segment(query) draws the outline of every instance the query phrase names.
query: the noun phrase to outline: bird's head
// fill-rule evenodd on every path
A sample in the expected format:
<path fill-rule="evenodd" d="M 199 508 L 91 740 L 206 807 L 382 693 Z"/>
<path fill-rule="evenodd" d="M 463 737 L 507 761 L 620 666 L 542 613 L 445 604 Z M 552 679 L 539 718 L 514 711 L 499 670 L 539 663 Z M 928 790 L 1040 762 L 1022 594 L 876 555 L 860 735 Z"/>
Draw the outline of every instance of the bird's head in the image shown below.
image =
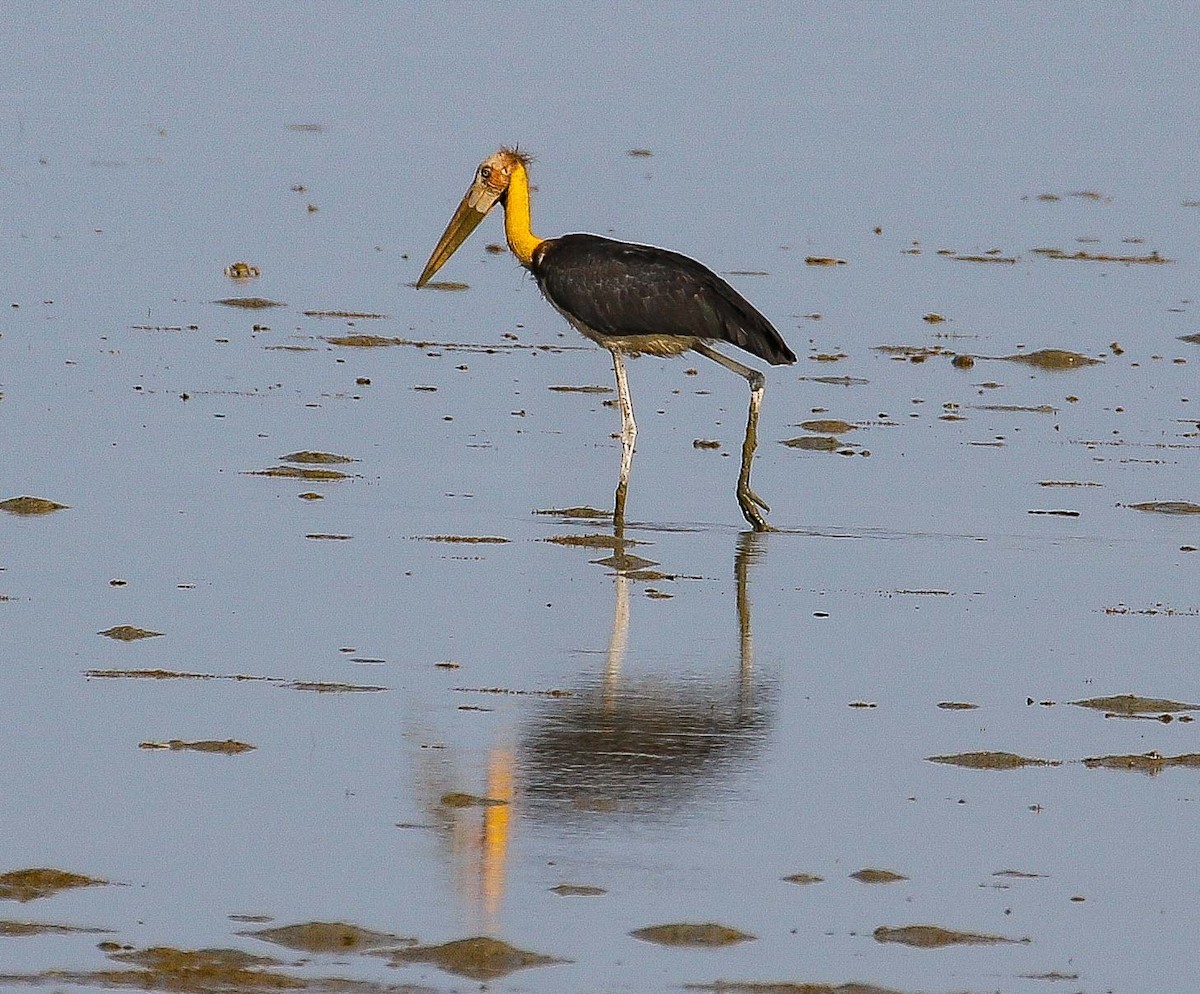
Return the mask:
<path fill-rule="evenodd" d="M 488 157 L 478 166 L 471 183 L 416 283 L 417 288 L 424 286 L 467 238 L 497 203 L 503 202 L 514 174 L 531 161 L 529 156 L 514 149 L 503 148 Z"/>

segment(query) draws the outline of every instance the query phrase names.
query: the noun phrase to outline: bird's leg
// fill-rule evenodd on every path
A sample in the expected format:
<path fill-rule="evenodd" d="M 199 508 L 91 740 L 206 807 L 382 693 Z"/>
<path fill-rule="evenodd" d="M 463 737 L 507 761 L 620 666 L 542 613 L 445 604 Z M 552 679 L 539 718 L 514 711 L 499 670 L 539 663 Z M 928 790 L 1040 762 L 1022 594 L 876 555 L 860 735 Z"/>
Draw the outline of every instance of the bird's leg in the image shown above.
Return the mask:
<path fill-rule="evenodd" d="M 743 515 L 756 532 L 773 530 L 767 523 L 762 513 L 771 509 L 750 487 L 751 466 L 757 445 L 757 432 L 760 409 L 765 390 L 765 378 L 762 373 L 733 360 L 711 348 L 703 342 L 697 342 L 693 347 L 696 352 L 709 358 L 746 379 L 750 388 L 750 399 L 747 424 L 742 450 L 742 459 L 737 488 L 737 496 Z"/>
<path fill-rule="evenodd" d="M 623 525 L 628 484 L 632 463 L 637 430 L 625 367 L 619 352 L 612 350 L 613 365 L 618 391 L 618 399 L 622 420 L 621 442 L 623 446 L 619 481 L 615 496 L 614 521 L 616 525 Z"/>

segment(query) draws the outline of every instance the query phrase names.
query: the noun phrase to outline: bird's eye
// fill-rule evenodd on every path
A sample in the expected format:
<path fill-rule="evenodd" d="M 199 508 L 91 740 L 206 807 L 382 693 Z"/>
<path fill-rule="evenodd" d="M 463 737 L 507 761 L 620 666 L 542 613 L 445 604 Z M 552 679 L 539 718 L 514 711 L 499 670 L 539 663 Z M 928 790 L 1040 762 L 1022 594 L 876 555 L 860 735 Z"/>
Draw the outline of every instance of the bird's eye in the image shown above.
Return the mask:
<path fill-rule="evenodd" d="M 492 171 L 491 168 L 492 167 L 484 166 L 480 168 L 480 177 L 485 181 L 489 179 Z"/>

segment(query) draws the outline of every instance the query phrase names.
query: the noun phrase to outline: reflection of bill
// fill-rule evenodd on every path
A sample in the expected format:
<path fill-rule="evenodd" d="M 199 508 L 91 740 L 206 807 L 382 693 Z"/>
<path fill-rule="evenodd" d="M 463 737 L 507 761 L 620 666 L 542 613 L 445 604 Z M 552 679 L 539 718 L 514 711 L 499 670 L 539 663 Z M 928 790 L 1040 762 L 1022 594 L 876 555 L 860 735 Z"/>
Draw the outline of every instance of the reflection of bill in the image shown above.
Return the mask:
<path fill-rule="evenodd" d="M 622 674 L 630 636 L 630 589 L 650 563 L 626 554 L 623 529 L 616 530 L 613 556 L 599 562 L 614 569 L 615 600 L 612 630 L 604 670 L 597 683 L 548 705 L 521 742 L 521 793 L 534 817 L 571 818 L 602 812 L 648 815 L 670 812 L 686 800 L 710 791 L 737 770 L 740 762 L 754 755 L 765 737 L 769 716 L 769 692 L 754 682 L 748 577 L 750 565 L 764 549 L 760 533 L 746 532 L 740 534 L 734 562 L 738 627 L 739 664 L 736 678 L 702 680 L 666 677 L 646 677 L 635 680 Z"/>

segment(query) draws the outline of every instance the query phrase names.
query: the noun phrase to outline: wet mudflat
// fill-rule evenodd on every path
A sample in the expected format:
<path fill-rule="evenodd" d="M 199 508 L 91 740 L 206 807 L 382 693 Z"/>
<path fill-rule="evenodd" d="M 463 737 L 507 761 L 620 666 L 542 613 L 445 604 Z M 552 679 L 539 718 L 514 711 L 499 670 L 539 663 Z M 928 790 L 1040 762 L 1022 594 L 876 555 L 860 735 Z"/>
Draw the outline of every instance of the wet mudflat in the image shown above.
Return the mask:
<path fill-rule="evenodd" d="M 1200 973 L 1193 904 L 1200 885 L 1200 679 L 1200 408 L 1193 116 L 1195 27 L 1184 13 L 1085 14 L 1035 6 L 931 12 L 879 5 L 731 10 L 535 13 L 520 6 L 476 36 L 453 8 L 325 11 L 262 7 L 199 27 L 188 14 L 91 8 L 86 51 L 74 7 L 15 15 L 0 80 L 13 108 L 0 154 L 6 268 L 0 330 L 0 988 L 7 990 L 595 991 L 904 992 L 1186 989 Z M 608 517 L 620 454 L 610 363 L 548 307 L 503 249 L 496 218 L 455 256 L 432 293 L 411 286 L 477 162 L 503 140 L 535 151 L 534 231 L 588 230 L 679 248 L 723 273 L 776 323 L 800 361 L 770 370 L 754 478 L 777 532 L 746 534 L 734 494 L 746 385 L 700 356 L 629 363 L 640 430 L 624 530 Z M 536 34 L 539 59 L 497 88 L 492 74 Z M 708 52 L 713 77 L 701 91 L 677 50 Z M 1044 66 L 1064 61 L 1061 89 L 1046 88 Z"/>

